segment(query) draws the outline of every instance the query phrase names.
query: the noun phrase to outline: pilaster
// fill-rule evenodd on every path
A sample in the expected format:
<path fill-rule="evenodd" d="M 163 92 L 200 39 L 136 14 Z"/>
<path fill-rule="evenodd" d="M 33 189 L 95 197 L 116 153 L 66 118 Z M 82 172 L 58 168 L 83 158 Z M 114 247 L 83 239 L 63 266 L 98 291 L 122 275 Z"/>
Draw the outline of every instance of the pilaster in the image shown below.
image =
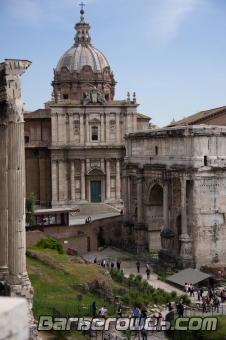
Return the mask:
<path fill-rule="evenodd" d="M 116 199 L 120 199 L 121 197 L 120 189 L 121 187 L 120 169 L 120 159 L 116 159 Z"/>
<path fill-rule="evenodd" d="M 106 159 L 106 200 L 110 200 L 111 196 L 110 198 L 110 159 Z"/>
<path fill-rule="evenodd" d="M 80 113 L 80 144 L 84 144 L 84 114 L 82 113 Z"/>
<path fill-rule="evenodd" d="M 109 135 L 109 123 L 110 125 L 109 121 L 110 117 L 110 113 L 107 112 L 105 115 L 106 117 L 106 143 L 110 142 L 109 141 L 110 136 Z"/>

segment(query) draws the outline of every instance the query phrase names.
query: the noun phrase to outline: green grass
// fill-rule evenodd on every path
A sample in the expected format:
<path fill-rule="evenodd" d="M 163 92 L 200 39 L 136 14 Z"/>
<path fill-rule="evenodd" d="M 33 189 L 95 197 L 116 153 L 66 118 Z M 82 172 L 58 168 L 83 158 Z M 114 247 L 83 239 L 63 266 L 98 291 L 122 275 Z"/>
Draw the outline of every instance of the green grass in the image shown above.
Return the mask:
<path fill-rule="evenodd" d="M 72 285 L 81 284 L 88 281 L 92 281 L 98 278 L 102 280 L 106 280 L 106 278 L 99 267 L 92 265 L 74 263 L 70 263 L 68 260 L 67 255 L 60 255 L 53 251 L 49 251 L 44 253 L 39 252 L 39 256 L 41 256 L 43 261 L 49 262 L 53 267 L 54 265 L 64 268 L 61 270 L 49 267 L 50 266 L 32 258 L 27 257 L 27 268 L 30 280 L 35 292 L 33 302 L 33 309 L 34 317 L 38 320 L 40 315 L 52 315 L 54 306 L 58 307 L 65 306 L 76 309 L 79 306 L 79 302 L 77 298 L 77 294 L 82 294 L 83 298 L 80 305 L 90 305 L 96 300 L 97 307 L 101 308 L 104 303 L 107 307 L 109 315 L 114 315 L 114 308 L 107 303 L 101 296 L 97 296 L 91 293 L 83 293 L 78 289 L 74 289 Z M 83 312 L 88 312 L 84 308 Z"/>

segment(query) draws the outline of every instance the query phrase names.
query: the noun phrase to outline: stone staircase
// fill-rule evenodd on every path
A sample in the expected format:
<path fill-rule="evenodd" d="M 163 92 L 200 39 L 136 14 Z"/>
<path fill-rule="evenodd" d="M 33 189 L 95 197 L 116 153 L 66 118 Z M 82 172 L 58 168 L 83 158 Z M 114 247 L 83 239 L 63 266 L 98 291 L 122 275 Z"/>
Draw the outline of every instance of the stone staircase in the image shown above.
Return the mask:
<path fill-rule="evenodd" d="M 81 211 L 77 213 L 76 212 L 76 216 L 87 216 L 94 215 L 105 214 L 120 213 L 120 211 L 114 207 L 111 206 L 107 204 L 101 203 L 89 203 L 91 204 L 87 204 L 81 207 Z"/>

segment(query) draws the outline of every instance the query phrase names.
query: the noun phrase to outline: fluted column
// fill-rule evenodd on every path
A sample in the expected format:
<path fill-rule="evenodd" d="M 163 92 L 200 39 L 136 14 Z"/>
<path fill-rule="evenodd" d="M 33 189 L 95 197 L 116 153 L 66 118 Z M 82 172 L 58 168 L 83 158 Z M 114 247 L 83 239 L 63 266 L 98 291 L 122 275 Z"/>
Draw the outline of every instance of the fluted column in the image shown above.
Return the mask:
<path fill-rule="evenodd" d="M 52 182 L 52 206 L 57 205 L 59 197 L 58 196 L 58 169 L 57 162 L 56 160 L 52 160 L 51 164 L 52 168 L 52 174 L 51 172 Z"/>
<path fill-rule="evenodd" d="M 142 190 L 143 174 L 143 170 L 141 169 L 136 172 L 137 184 L 137 226 L 138 228 L 142 226 L 143 226 L 143 205 Z"/>
<path fill-rule="evenodd" d="M 121 185 L 120 170 L 120 159 L 116 159 L 116 199 L 120 199 L 121 197 L 121 191 L 120 193 Z"/>
<path fill-rule="evenodd" d="M 102 113 L 100 114 L 101 118 L 101 126 L 100 137 L 100 141 L 103 142 L 105 141 L 104 134 L 104 114 Z"/>
<path fill-rule="evenodd" d="M 124 186 L 124 222 L 128 222 L 129 220 L 129 194 L 128 181 L 128 177 L 125 173 L 123 176 Z"/>
<path fill-rule="evenodd" d="M 169 208 L 168 191 L 168 180 L 164 179 L 163 188 L 163 214 L 164 226 L 164 230 L 167 230 L 169 226 L 169 222 L 168 224 L 169 218 Z"/>
<path fill-rule="evenodd" d="M 193 267 L 194 263 L 192 255 L 192 238 L 188 235 L 187 224 L 187 218 L 186 197 L 186 180 L 182 174 L 181 179 L 181 229 L 182 233 L 179 237 L 180 245 L 180 254 L 178 258 L 178 264 L 179 268 L 183 269 L 186 268 Z"/>
<path fill-rule="evenodd" d="M 5 280 L 8 275 L 8 199 L 7 201 L 8 193 L 8 187 L 7 168 L 8 164 L 7 149 L 8 151 L 7 142 L 7 132 L 8 132 L 6 124 L 0 124 L 0 191 L 1 195 L 0 204 L 0 280 Z M 0 111 L 0 119 L 2 113 Z"/>
<path fill-rule="evenodd" d="M 24 137 L 23 133 L 24 129 L 24 122 L 16 123 L 11 121 L 8 125 L 8 145 L 9 149 L 8 158 L 8 188 L 9 192 L 8 201 L 8 219 L 9 255 L 9 276 L 7 282 L 10 284 L 20 284 L 21 282 L 20 277 L 19 279 L 20 274 L 26 272 L 25 253 L 25 236 L 24 232 L 25 228 L 25 178 L 23 178 L 25 165 L 24 158 Z"/>
<path fill-rule="evenodd" d="M 107 200 L 110 199 L 110 160 L 108 159 L 106 159 L 106 198 Z"/>
<path fill-rule="evenodd" d="M 84 117 L 83 113 L 80 113 L 80 143 L 83 144 L 84 142 L 84 120 L 83 116 Z"/>
<path fill-rule="evenodd" d="M 110 115 L 109 113 L 106 113 L 106 142 L 109 142 L 109 137 L 110 139 L 109 132 L 109 127 L 110 121 L 109 123 Z"/>
<path fill-rule="evenodd" d="M 83 159 L 81 159 L 81 200 L 85 200 L 86 199 L 85 194 L 85 160 Z"/>
<path fill-rule="evenodd" d="M 89 115 L 90 114 L 86 113 L 86 142 L 89 142 L 90 141 L 90 137 L 89 124 Z"/>
<path fill-rule="evenodd" d="M 71 196 L 71 200 L 74 201 L 75 199 L 75 187 L 74 172 L 74 160 L 71 160 L 70 165 L 71 165 L 70 178 L 70 186 Z"/>
<path fill-rule="evenodd" d="M 121 142 L 121 138 L 120 123 L 120 114 L 118 113 L 116 113 L 116 143 L 120 143 Z"/>
<path fill-rule="evenodd" d="M 186 202 L 186 181 L 185 179 L 181 179 L 181 226 L 182 234 L 187 234 L 187 219 Z"/>

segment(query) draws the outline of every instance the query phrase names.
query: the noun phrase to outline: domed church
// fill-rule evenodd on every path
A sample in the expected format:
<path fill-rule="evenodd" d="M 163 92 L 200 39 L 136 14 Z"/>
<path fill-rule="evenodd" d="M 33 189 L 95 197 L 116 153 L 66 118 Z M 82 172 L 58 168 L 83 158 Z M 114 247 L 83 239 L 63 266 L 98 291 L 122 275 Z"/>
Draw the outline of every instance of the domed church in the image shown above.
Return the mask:
<path fill-rule="evenodd" d="M 83 8 L 80 12 L 80 22 L 75 25 L 76 32 L 73 46 L 63 54 L 54 70 L 52 101 L 45 103 L 45 109 L 40 109 L 33 112 L 25 112 L 25 143 L 26 165 L 26 180 L 27 192 L 34 192 L 37 198 L 37 204 L 44 207 L 53 206 L 71 206 L 91 202 L 99 202 L 115 204 L 123 203 L 123 192 L 122 169 L 123 161 L 126 153 L 124 136 L 126 132 L 148 129 L 150 117 L 137 113 L 137 105 L 135 92 L 131 97 L 128 91 L 126 100 L 114 100 L 116 83 L 113 72 L 107 59 L 102 52 L 91 45 L 90 26 L 85 20 Z"/>

